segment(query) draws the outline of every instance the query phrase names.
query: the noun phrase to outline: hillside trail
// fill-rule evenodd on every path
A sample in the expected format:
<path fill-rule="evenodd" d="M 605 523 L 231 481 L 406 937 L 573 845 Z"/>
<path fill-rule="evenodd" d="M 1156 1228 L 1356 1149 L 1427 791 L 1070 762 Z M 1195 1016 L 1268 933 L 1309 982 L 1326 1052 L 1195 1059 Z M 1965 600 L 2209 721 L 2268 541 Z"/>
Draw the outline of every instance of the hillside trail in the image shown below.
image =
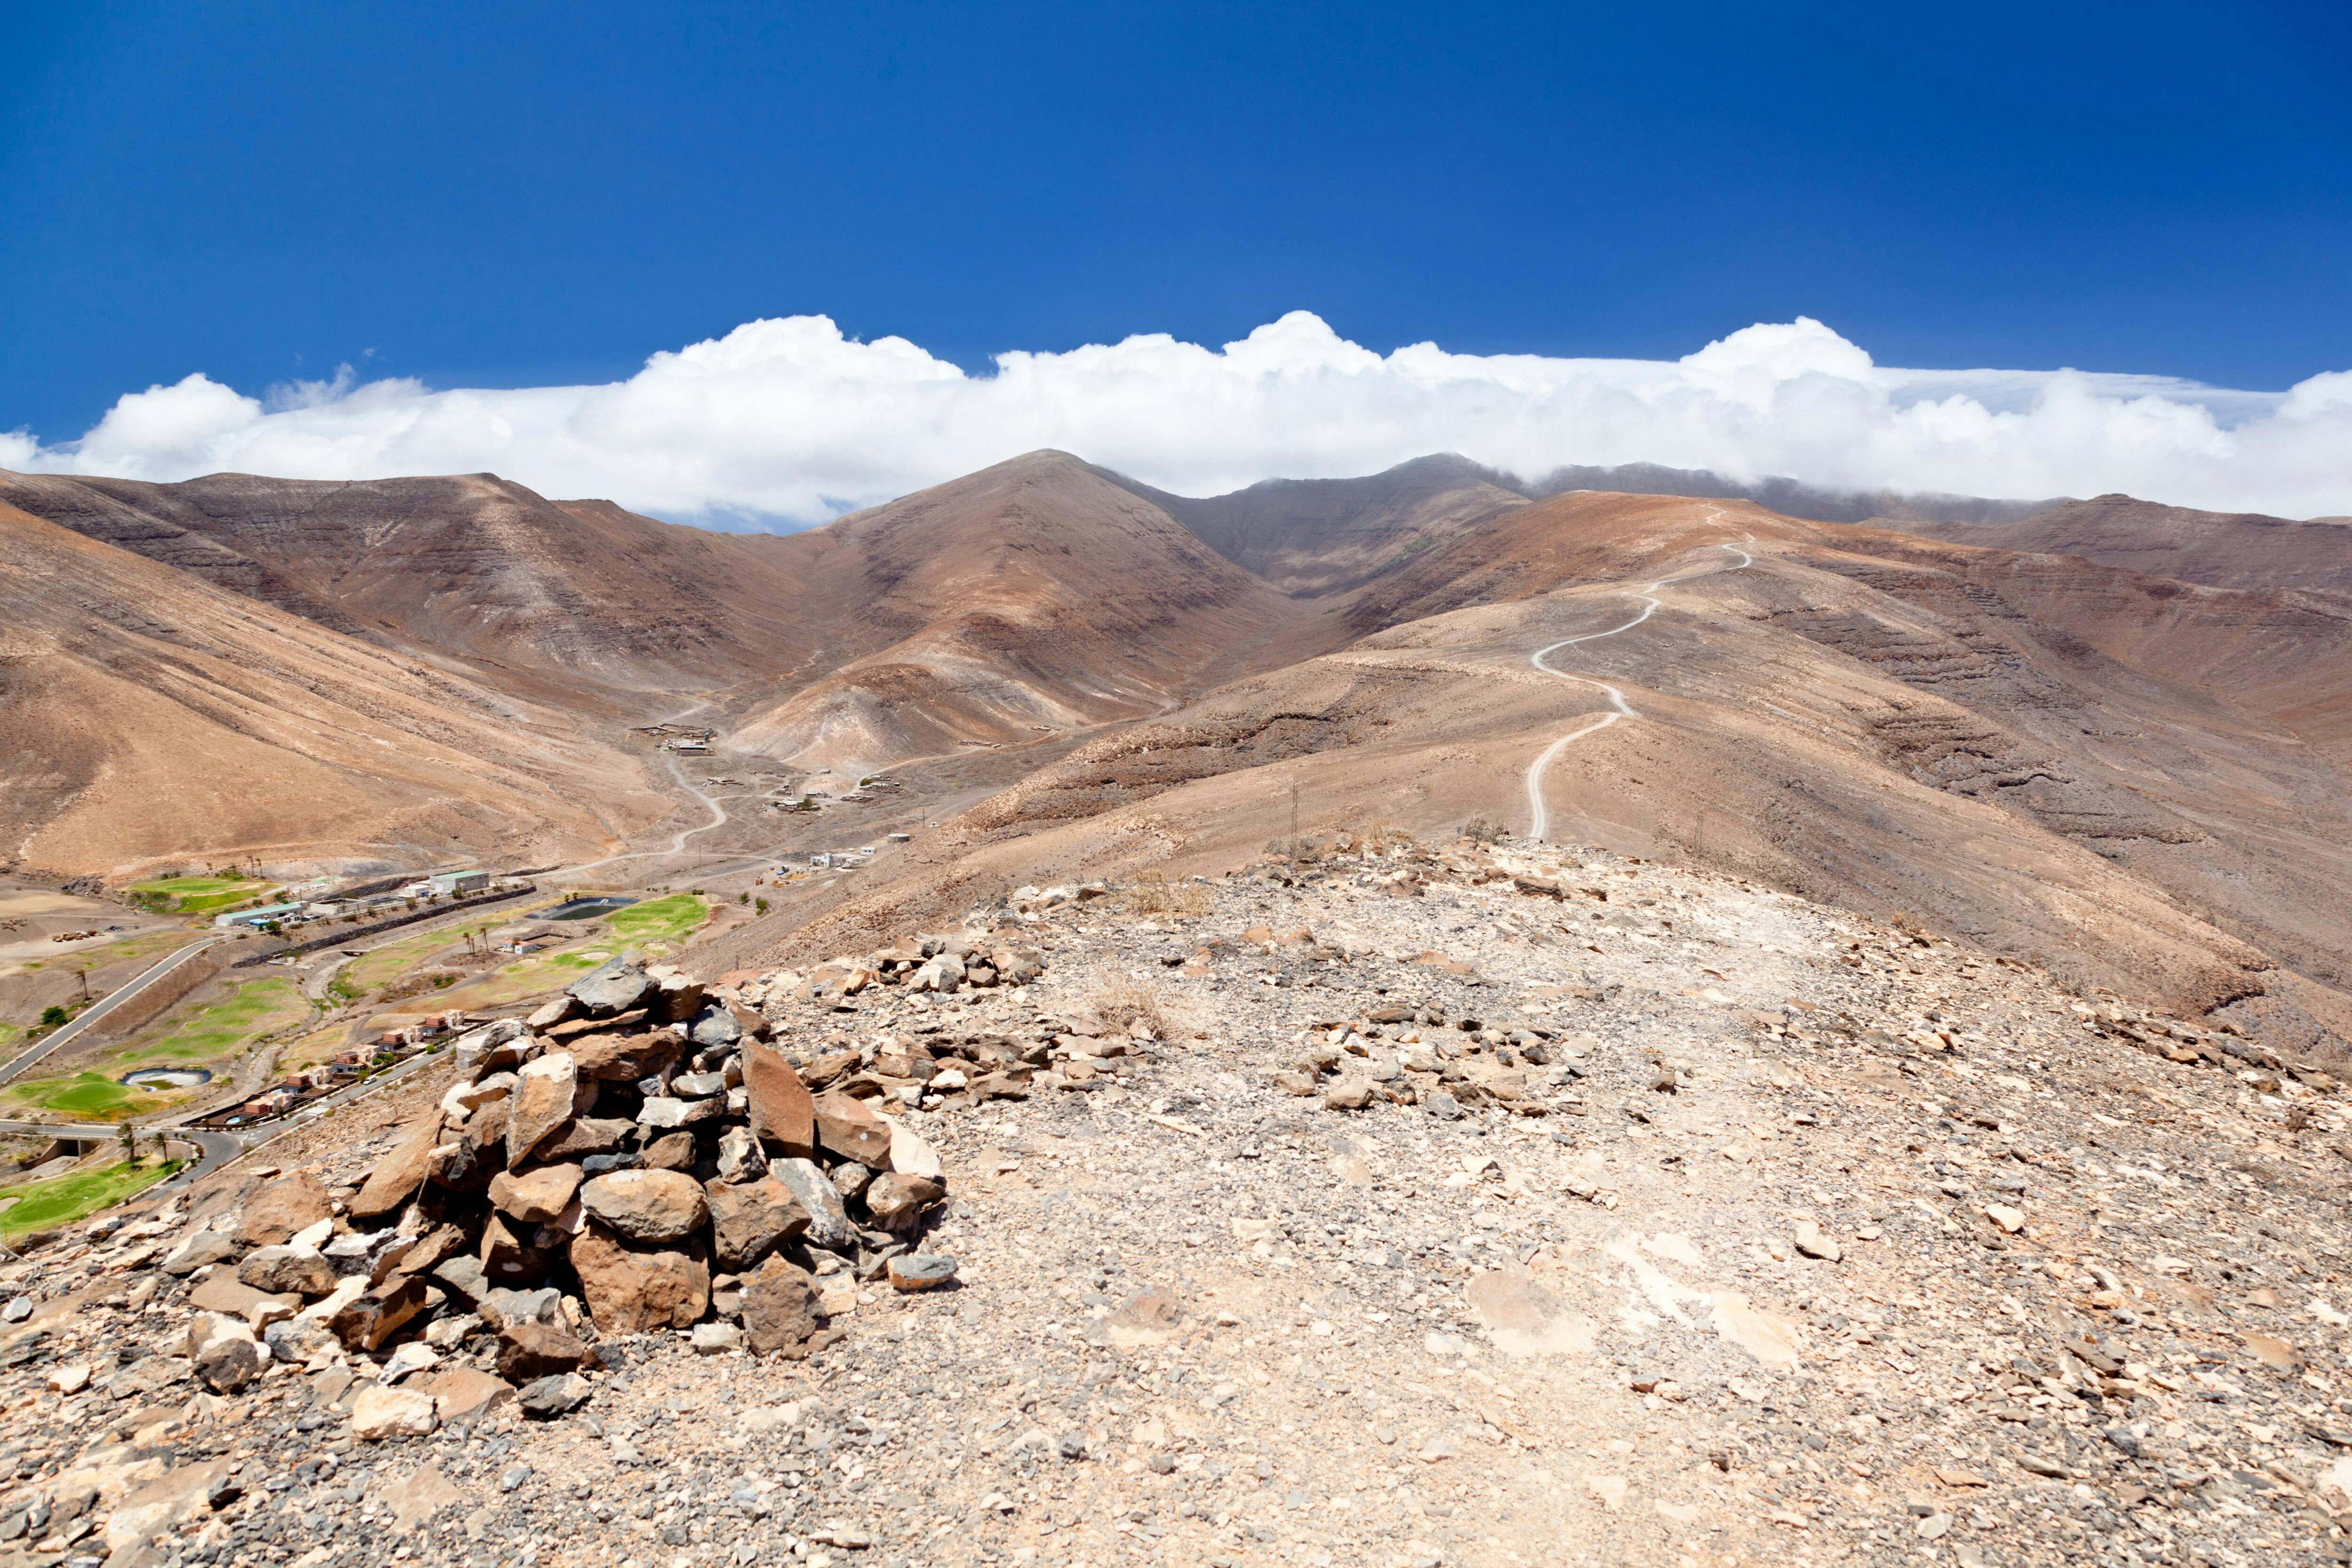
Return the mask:
<path fill-rule="evenodd" d="M 1618 685 L 1559 669 L 1546 662 L 1549 656 L 1567 647 L 1618 636 L 1644 623 L 1661 605 L 1654 595 L 1669 584 L 1726 570 L 1739 570 L 1754 565 L 1754 556 L 1730 543 L 1717 546 L 1739 557 L 1737 566 L 1711 566 L 1659 579 L 1631 597 L 1640 600 L 1643 608 L 1629 621 L 1606 630 L 1562 639 L 1538 649 L 1529 657 L 1533 668 L 1566 680 L 1596 688 L 1605 693 L 1612 706 L 1610 711 L 1552 742 L 1530 764 L 1526 776 L 1532 819 L 1528 836 L 1532 842 L 1544 843 L 1549 828 L 1549 812 L 1541 789 L 1542 775 L 1553 761 L 1570 745 L 1622 720 L 1640 717 Z M 1720 511 L 1710 508 L 1709 521 L 1719 519 Z M 1753 542 L 1752 535 L 1743 535 L 1743 542 Z"/>
<path fill-rule="evenodd" d="M 711 815 L 708 822 L 674 832 L 667 848 L 625 851 L 573 866 L 553 874 L 557 878 L 573 878 L 625 861 L 684 853 L 688 838 L 725 825 L 731 817 L 720 802 L 686 778 L 674 752 L 664 752 L 664 759 L 677 786 L 703 805 Z M 665 724 L 679 722 L 716 705 L 708 699 L 656 721 Z"/>

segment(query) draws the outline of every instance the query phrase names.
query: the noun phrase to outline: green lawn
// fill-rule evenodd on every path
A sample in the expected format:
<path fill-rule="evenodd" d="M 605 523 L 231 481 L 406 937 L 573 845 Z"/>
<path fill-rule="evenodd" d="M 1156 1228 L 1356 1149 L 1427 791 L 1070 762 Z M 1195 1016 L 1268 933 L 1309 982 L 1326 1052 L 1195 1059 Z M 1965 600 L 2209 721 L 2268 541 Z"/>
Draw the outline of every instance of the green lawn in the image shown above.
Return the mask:
<path fill-rule="evenodd" d="M 158 1060 L 203 1061 L 236 1054 L 256 1038 L 301 1020 L 309 1012 L 309 1005 L 291 979 L 268 978 L 239 983 L 228 995 L 195 1012 L 161 1037 L 145 1040 L 121 1054 L 121 1061 L 128 1065 Z"/>
<path fill-rule="evenodd" d="M 270 889 L 270 883 L 243 877 L 194 877 L 163 878 L 128 885 L 125 890 L 136 895 L 145 895 L 163 900 L 165 912 L 201 913 L 240 904 Z"/>
<path fill-rule="evenodd" d="M 74 1076 L 27 1079 L 10 1086 L 7 1098 L 21 1104 L 85 1119 L 110 1120 L 133 1110 L 138 1093 L 101 1073 L 85 1071 Z"/>
<path fill-rule="evenodd" d="M 79 1172 L 0 1192 L 0 1201 L 14 1199 L 0 1215 L 0 1235 L 12 1239 L 27 1232 L 60 1226 L 124 1200 L 177 1171 L 182 1162 L 165 1162 L 149 1156 L 135 1165 L 121 1163 L 87 1172 Z"/>
<path fill-rule="evenodd" d="M 666 950 L 674 950 L 706 921 L 709 907 L 706 900 L 690 894 L 679 894 L 640 902 L 604 917 L 612 940 L 642 950 L 650 950 L 656 944 L 664 944 Z"/>

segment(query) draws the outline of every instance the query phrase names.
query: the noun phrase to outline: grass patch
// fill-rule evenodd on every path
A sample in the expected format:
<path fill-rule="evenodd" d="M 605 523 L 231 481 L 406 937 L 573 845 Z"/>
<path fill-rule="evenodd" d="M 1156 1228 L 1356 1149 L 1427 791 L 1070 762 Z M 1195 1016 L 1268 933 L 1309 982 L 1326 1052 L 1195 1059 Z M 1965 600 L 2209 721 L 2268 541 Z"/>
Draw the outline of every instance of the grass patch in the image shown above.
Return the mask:
<path fill-rule="evenodd" d="M 222 999 L 198 1010 L 161 1037 L 150 1039 L 121 1054 L 125 1065 L 159 1060 L 202 1061 L 236 1054 L 256 1038 L 306 1017 L 310 1008 L 293 981 L 280 977 L 242 982 Z"/>
<path fill-rule="evenodd" d="M 94 973 L 111 965 L 156 957 L 183 947 L 198 939 L 197 933 L 184 929 L 146 932 L 118 940 L 100 947 L 83 950 L 74 954 L 71 962 L 74 968 L 86 966 Z"/>
<path fill-rule="evenodd" d="M 148 1158 L 135 1164 L 125 1163 L 32 1183 L 0 1193 L 0 1200 L 14 1199 L 0 1215 L 0 1234 L 11 1239 L 29 1232 L 64 1226 L 128 1198 L 173 1173 L 183 1163 Z"/>
<path fill-rule="evenodd" d="M 551 992 L 571 982 L 579 972 L 594 968 L 600 961 L 574 952 L 543 952 L 524 957 L 493 971 L 473 976 L 437 998 L 439 1005 L 477 1011 Z"/>
<path fill-rule="evenodd" d="M 47 1110 L 93 1120 L 111 1120 L 130 1112 L 135 1105 L 133 1091 L 103 1074 L 88 1071 L 68 1077 L 29 1079 L 9 1087 L 8 1097 L 19 1103 Z"/>
<path fill-rule="evenodd" d="M 141 902 L 160 912 L 203 913 L 243 903 L 269 890 L 273 884 L 244 877 L 208 876 L 163 878 L 131 884 L 125 889 Z"/>
<path fill-rule="evenodd" d="M 353 992 L 364 994 L 399 979 L 438 952 L 463 945 L 458 926 L 420 932 L 388 942 L 350 961 L 339 973 L 339 979 L 346 979 Z"/>
<path fill-rule="evenodd" d="M 691 894 L 677 894 L 640 902 L 604 917 L 607 931 L 613 941 L 643 950 L 660 942 L 675 948 L 705 922 L 710 907 L 705 900 Z"/>

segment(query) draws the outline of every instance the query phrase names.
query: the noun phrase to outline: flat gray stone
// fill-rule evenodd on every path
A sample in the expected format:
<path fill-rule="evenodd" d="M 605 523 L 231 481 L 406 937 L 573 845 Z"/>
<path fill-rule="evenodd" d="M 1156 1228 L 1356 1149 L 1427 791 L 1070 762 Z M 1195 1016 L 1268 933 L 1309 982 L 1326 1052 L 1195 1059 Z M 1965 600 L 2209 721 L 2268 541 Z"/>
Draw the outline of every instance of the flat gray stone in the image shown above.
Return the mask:
<path fill-rule="evenodd" d="M 788 1159 L 771 1163 L 770 1174 L 791 1192 L 811 1218 L 805 1239 L 810 1245 L 838 1252 L 856 1246 L 858 1232 L 848 1217 L 842 1197 L 830 1179 L 812 1160 Z"/>

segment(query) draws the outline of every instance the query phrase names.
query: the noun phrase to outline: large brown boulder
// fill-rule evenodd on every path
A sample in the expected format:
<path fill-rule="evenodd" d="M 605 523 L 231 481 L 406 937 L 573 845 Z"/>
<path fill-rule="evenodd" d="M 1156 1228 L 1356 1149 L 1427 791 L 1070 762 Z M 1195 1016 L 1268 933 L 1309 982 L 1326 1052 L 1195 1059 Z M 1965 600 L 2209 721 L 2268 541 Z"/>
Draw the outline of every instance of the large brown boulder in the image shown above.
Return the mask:
<path fill-rule="evenodd" d="M 617 1234 L 635 1242 L 658 1243 L 676 1240 L 699 1229 L 709 1215 L 703 1189 L 691 1176 L 673 1170 L 626 1170 L 605 1173 L 585 1182 L 580 1189 L 580 1200 L 586 1214 Z"/>
<path fill-rule="evenodd" d="M 646 1145 L 641 1152 L 640 1164 L 642 1168 L 682 1172 L 690 1171 L 696 1163 L 698 1152 L 696 1138 L 691 1131 L 681 1131 L 666 1134 Z"/>
<path fill-rule="evenodd" d="M 513 1405 L 516 1391 L 501 1379 L 472 1368 L 454 1368 L 437 1372 L 429 1378 L 408 1384 L 434 1396 L 437 1418 L 444 1424 L 472 1423 Z"/>
<path fill-rule="evenodd" d="M 591 1348 L 562 1326 L 527 1321 L 510 1323 L 499 1331 L 495 1362 L 500 1377 L 518 1384 L 543 1377 L 578 1371 L 593 1355 Z"/>
<path fill-rule="evenodd" d="M 568 1253 L 593 1322 L 601 1335 L 625 1335 L 692 1325 L 702 1317 L 709 1305 L 709 1276 L 706 1263 L 684 1251 L 633 1248 L 599 1225 L 590 1223 L 571 1242 Z"/>
<path fill-rule="evenodd" d="M 824 1324 L 813 1276 L 780 1258 L 772 1258 L 746 1285 L 741 1297 L 741 1314 L 748 1347 L 756 1353 L 776 1353 L 792 1360 L 806 1359 L 809 1341 Z"/>
<path fill-rule="evenodd" d="M 888 1168 L 891 1139 L 888 1124 L 865 1102 L 841 1092 L 829 1092 L 816 1098 L 814 1104 L 818 1143 L 825 1150 L 875 1171 Z"/>
<path fill-rule="evenodd" d="M 505 1142 L 507 1169 L 511 1170 L 531 1157 L 541 1144 L 572 1117 L 580 1080 L 573 1055 L 563 1051 L 550 1051 L 522 1067 L 511 1102 Z"/>
<path fill-rule="evenodd" d="M 252 1194 L 245 1205 L 237 1238 L 244 1247 L 279 1246 L 330 1215 L 328 1191 L 317 1176 L 308 1172 L 298 1172 L 268 1183 Z"/>
<path fill-rule="evenodd" d="M 437 1110 L 427 1112 L 380 1159 L 349 1207 L 353 1219 L 375 1219 L 395 1212 L 423 1187 L 431 1170 L 432 1158 L 442 1131 L 442 1116 Z"/>
<path fill-rule="evenodd" d="M 754 1182 L 735 1184 L 715 1179 L 704 1185 L 712 1223 L 713 1258 L 721 1268 L 737 1273 L 757 1265 L 787 1240 L 807 1232 L 811 1216 L 788 1188 L 772 1177 Z"/>
<path fill-rule="evenodd" d="M 425 1282 L 418 1276 L 395 1273 L 341 1308 L 328 1326 L 352 1349 L 373 1352 L 425 1308 Z"/>
<path fill-rule="evenodd" d="M 926 1177 L 891 1173 L 877 1177 L 866 1189 L 863 1197 L 869 1215 L 878 1226 L 890 1230 L 903 1230 L 912 1226 L 924 1209 L 941 1201 L 947 1191 L 941 1183 Z"/>
<path fill-rule="evenodd" d="M 523 1173 L 501 1172 L 491 1179 L 488 1194 L 492 1205 L 509 1217 L 529 1225 L 554 1221 L 571 1204 L 584 1176 L 581 1165 L 562 1163 L 537 1167 Z"/>
<path fill-rule="evenodd" d="M 327 1295 L 336 1288 L 339 1280 L 331 1265 L 315 1248 L 274 1246 L 257 1248 L 241 1262 L 236 1272 L 239 1283 L 268 1294 L 292 1294 L 312 1297 Z"/>
<path fill-rule="evenodd" d="M 569 1047 L 583 1078 L 604 1081 L 634 1082 L 656 1072 L 677 1058 L 683 1049 L 683 1041 L 676 1030 L 664 1028 L 644 1033 L 606 1033 L 583 1037 Z"/>
<path fill-rule="evenodd" d="M 267 1368 L 259 1346 L 252 1340 L 225 1334 L 202 1349 L 194 1358 L 194 1370 L 205 1387 L 216 1394 L 236 1394 L 257 1380 Z"/>
<path fill-rule="evenodd" d="M 539 1159 L 551 1162 L 578 1160 L 589 1155 L 611 1152 L 621 1148 L 634 1131 L 635 1124 L 632 1119 L 576 1117 L 541 1142 L 538 1151 Z"/>
<path fill-rule="evenodd" d="M 816 1153 L 815 1111 L 811 1095 L 795 1070 L 779 1050 L 762 1044 L 746 1041 L 742 1049 L 744 1079 L 752 1128 L 763 1142 L 779 1157 L 814 1159 Z"/>

